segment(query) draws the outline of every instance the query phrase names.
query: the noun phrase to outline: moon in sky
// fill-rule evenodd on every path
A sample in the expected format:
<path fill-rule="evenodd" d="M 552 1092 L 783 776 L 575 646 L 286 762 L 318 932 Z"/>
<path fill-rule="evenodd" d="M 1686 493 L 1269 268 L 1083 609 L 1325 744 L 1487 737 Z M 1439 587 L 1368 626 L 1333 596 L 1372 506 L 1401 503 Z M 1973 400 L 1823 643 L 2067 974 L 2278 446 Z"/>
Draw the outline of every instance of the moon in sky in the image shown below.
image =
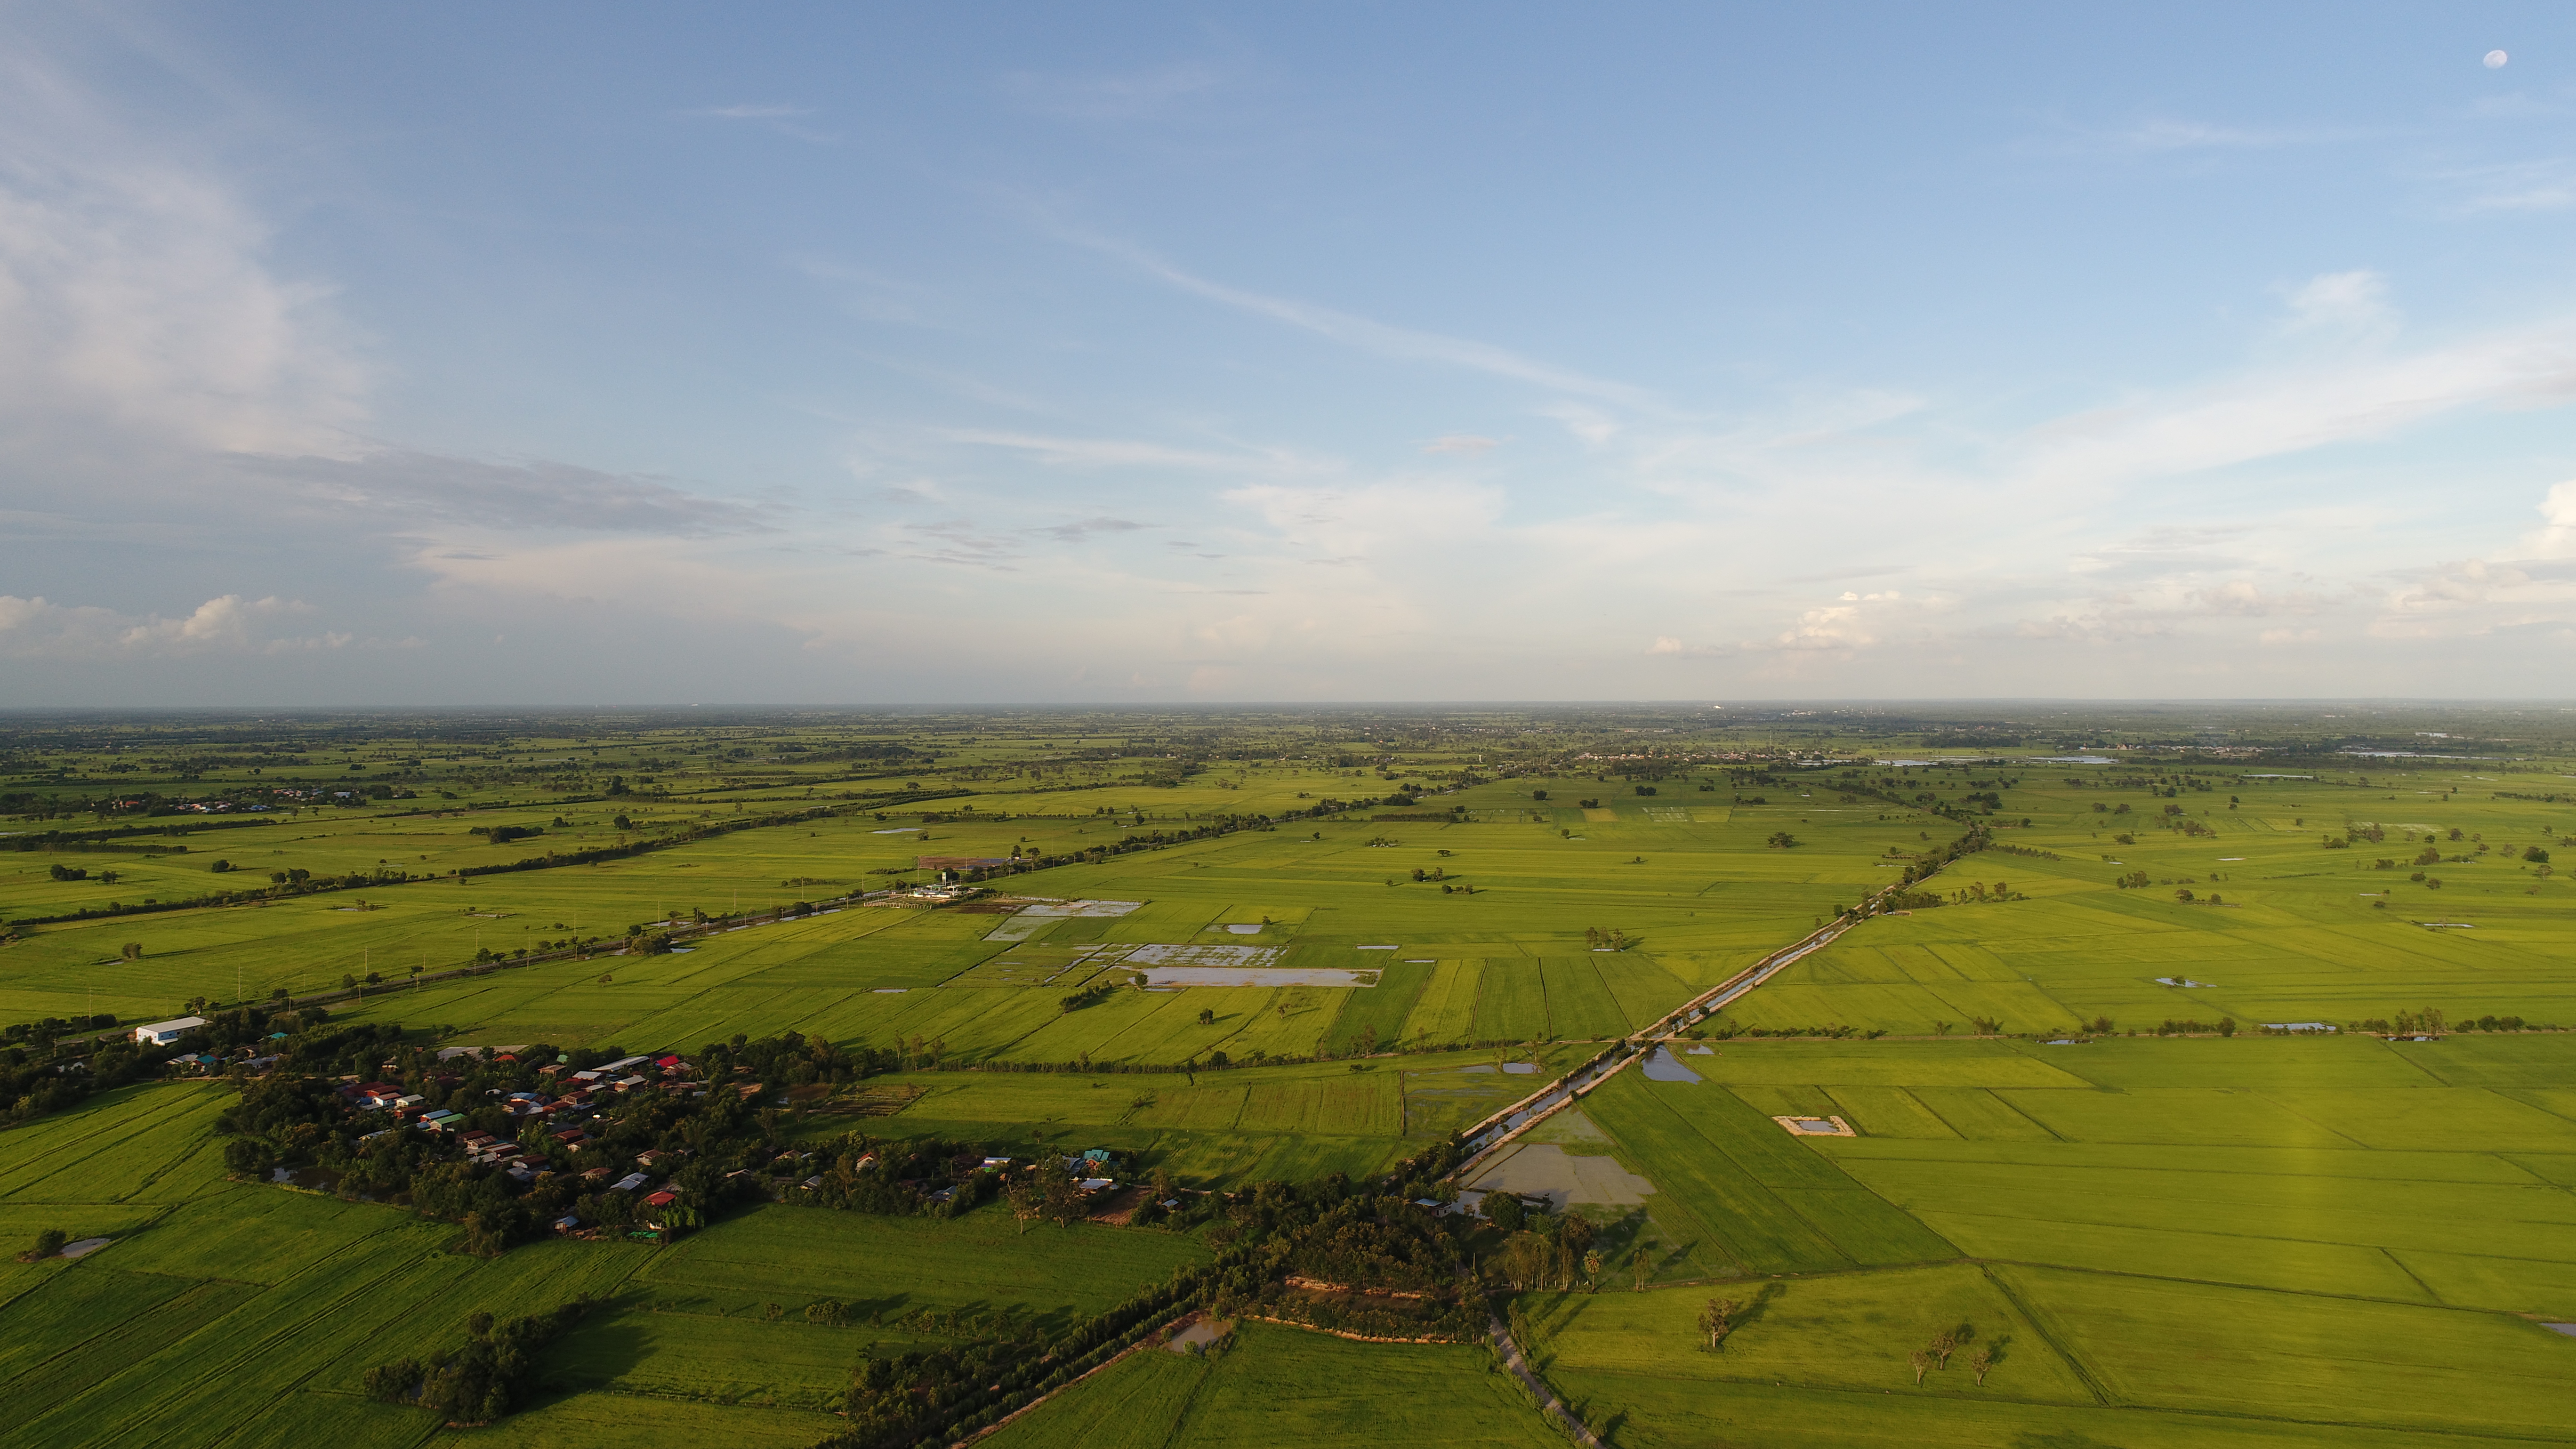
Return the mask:
<path fill-rule="evenodd" d="M 2490 69 L 2501 68 L 2507 64 L 2509 58 L 2508 53 L 2500 48 L 2486 53 L 2483 59 L 2484 65 Z"/>

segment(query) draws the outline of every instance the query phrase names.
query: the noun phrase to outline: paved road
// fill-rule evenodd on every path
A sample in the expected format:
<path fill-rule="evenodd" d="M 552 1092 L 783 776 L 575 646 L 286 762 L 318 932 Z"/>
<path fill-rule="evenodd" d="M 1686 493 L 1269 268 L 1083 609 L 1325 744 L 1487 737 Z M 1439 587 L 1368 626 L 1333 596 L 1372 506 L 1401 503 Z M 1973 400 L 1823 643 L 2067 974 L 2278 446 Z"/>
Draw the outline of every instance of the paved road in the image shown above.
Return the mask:
<path fill-rule="evenodd" d="M 1624 1054 L 1615 1049 L 1607 1057 L 1590 1062 L 1468 1129 L 1464 1141 L 1470 1153 L 1448 1177 L 1460 1181 L 1488 1156 L 1543 1119 L 1564 1108 L 1630 1064 L 1646 1060 L 1651 1053 Z M 1790 965 L 1825 946 L 1867 917 L 1866 908 L 1900 887 L 1891 886 L 1864 900 L 1862 912 L 1845 916 L 1765 958 L 1716 987 L 1689 1000 L 1630 1039 L 1666 1041 L 1698 1018 L 1725 1008 Z"/>

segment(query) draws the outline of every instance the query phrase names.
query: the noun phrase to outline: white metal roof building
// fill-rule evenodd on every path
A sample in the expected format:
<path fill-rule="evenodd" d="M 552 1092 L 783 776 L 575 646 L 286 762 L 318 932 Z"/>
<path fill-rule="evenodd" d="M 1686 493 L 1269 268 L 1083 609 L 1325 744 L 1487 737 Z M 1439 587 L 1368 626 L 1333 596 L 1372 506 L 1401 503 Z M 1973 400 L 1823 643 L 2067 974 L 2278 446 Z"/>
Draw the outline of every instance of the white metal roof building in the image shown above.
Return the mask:
<path fill-rule="evenodd" d="M 138 1043 L 149 1045 L 167 1045 L 173 1043 L 188 1032 L 209 1024 L 205 1018 L 194 1015 L 135 1027 L 134 1038 Z"/>

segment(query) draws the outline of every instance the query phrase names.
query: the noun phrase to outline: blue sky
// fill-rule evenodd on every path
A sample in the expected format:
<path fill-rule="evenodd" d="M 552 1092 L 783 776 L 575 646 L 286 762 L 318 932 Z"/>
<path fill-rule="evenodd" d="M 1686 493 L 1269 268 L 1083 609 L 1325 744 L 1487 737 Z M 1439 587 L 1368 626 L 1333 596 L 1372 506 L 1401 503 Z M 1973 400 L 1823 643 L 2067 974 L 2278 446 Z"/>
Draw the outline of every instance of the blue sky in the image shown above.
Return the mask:
<path fill-rule="evenodd" d="M 2564 695 L 2576 649 L 2576 19 L 2546 5 L 1602 7 L 0 6 L 0 652 L 18 705 Z"/>

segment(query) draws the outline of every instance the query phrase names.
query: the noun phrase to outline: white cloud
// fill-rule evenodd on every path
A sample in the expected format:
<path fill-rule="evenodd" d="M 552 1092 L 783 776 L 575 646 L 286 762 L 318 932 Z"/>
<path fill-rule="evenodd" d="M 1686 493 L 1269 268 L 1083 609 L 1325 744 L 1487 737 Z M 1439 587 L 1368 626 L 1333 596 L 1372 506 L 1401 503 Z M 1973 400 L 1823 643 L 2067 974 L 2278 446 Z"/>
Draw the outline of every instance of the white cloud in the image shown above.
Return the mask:
<path fill-rule="evenodd" d="M 2576 557 L 2576 479 L 2554 484 L 2537 507 L 2544 519 L 2544 526 L 2526 536 L 2526 542 L 2533 556 L 2546 559 Z"/>
<path fill-rule="evenodd" d="M 2251 580 L 2237 579 L 2209 587 L 2191 591 L 2184 596 L 2185 604 L 2194 611 L 2217 615 L 2248 617 L 2266 617 L 2282 613 L 2307 614 L 2317 612 L 2323 601 L 2313 593 L 2268 593 Z"/>
<path fill-rule="evenodd" d="M 2385 331 L 2395 320 L 2387 301 L 2387 281 L 2384 275 L 2368 268 L 2319 275 L 2290 293 L 2288 299 L 2292 314 L 2289 326 L 2293 332 L 2323 331 L 2350 335 Z"/>
<path fill-rule="evenodd" d="M 231 451 L 337 452 L 346 446 L 344 431 L 363 419 L 370 377 L 333 310 L 328 286 L 280 277 L 268 262 L 269 228 L 241 198 L 166 140 L 147 145 L 128 138 L 85 93 L 23 52 L 0 63 L 0 421 L 49 433 L 113 430 L 168 444 Z"/>
<path fill-rule="evenodd" d="M 2029 431 L 2015 447 L 2017 473 L 2033 483 L 2106 486 L 2194 472 L 2394 433 L 2405 426 L 2468 407 L 2556 405 L 2576 395 L 2576 325 L 2560 324 L 2485 336 L 2409 354 L 2342 359 L 2245 375 L 2227 383 L 2080 413 Z"/>
<path fill-rule="evenodd" d="M 1498 440 L 1477 435 L 1450 434 L 1442 436 L 1423 446 L 1421 451 L 1427 454 L 1448 454 L 1477 457 L 1498 446 Z"/>
<path fill-rule="evenodd" d="M 25 659 L 87 660 L 157 658 L 209 653 L 279 653 L 341 648 L 353 640 L 345 631 L 299 636 L 272 633 L 275 621 L 313 612 L 308 605 L 275 597 L 247 600 L 236 594 L 209 599 L 186 616 L 134 616 L 95 606 L 63 606 L 42 597 L 0 596 L 0 656 Z"/>
<path fill-rule="evenodd" d="M 1598 408 L 1570 402 L 1558 402 L 1539 407 L 1539 413 L 1560 423 L 1577 438 L 1593 448 L 1606 447 L 1621 431 L 1621 422 Z"/>

